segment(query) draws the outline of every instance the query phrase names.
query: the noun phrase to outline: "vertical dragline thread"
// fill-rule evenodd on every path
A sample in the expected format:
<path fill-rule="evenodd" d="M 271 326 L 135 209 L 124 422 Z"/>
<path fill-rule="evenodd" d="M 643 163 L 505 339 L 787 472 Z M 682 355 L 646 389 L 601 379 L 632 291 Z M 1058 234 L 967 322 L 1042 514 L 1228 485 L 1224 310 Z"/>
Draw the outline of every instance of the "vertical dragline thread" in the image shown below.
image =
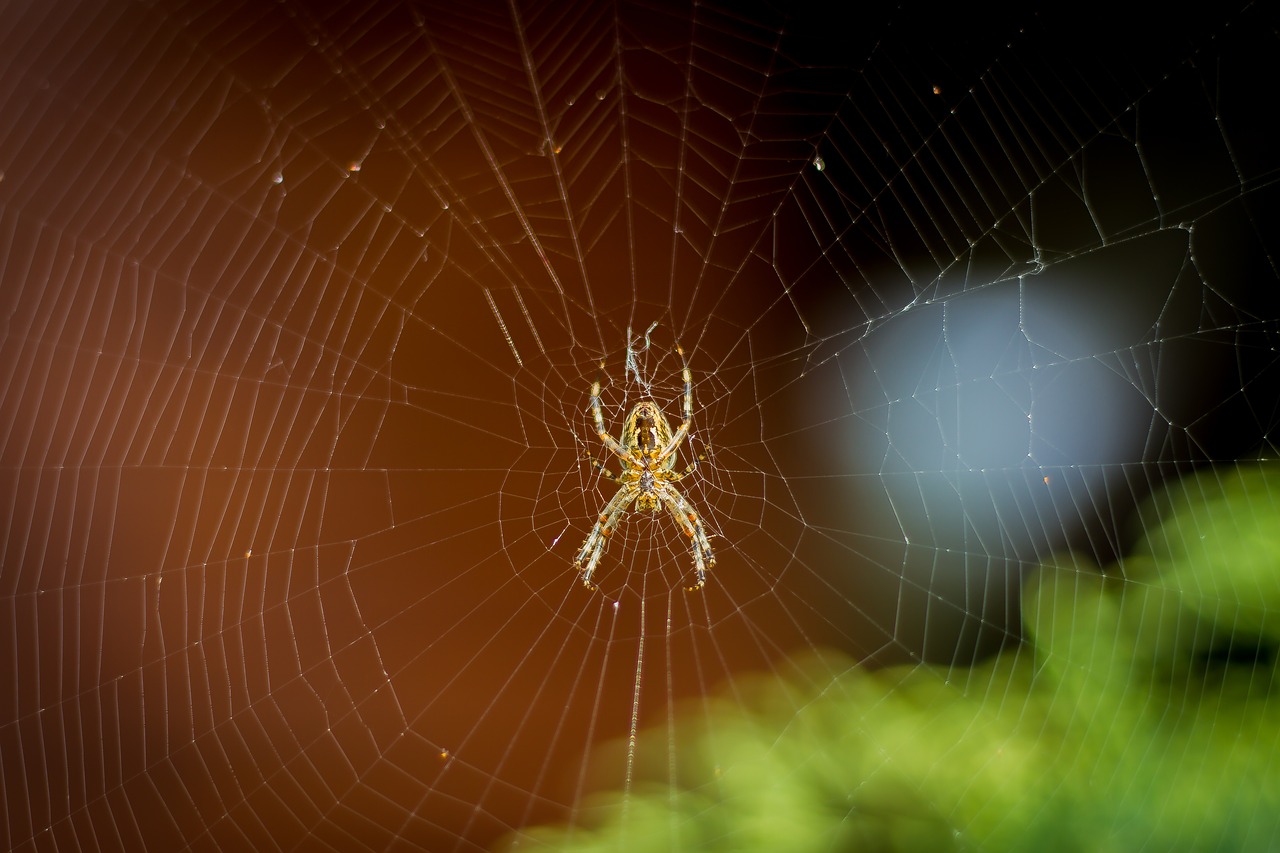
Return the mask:
<path fill-rule="evenodd" d="M 644 647 L 646 630 L 645 611 L 645 597 L 642 593 L 640 600 L 640 626 L 630 727 L 628 742 L 623 811 L 623 825 L 626 825 L 626 811 L 632 789 L 633 776 L 638 736 L 639 708 L 644 658 Z"/>

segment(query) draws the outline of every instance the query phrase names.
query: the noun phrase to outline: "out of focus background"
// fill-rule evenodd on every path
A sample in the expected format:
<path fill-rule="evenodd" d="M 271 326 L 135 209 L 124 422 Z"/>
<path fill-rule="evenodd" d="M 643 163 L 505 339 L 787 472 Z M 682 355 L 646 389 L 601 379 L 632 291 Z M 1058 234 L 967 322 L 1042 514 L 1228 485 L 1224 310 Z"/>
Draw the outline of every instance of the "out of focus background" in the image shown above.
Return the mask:
<path fill-rule="evenodd" d="M 835 744 L 780 747 L 834 683 L 859 739 L 818 813 L 780 822 L 798 850 L 812 817 L 817 846 L 935 844 L 935 835 L 856 835 L 868 814 L 918 817 L 961 849 L 997 849 L 1050 808 L 985 788 L 987 718 L 1024 730 L 1017 766 L 998 771 L 1020 791 L 1099 791 L 1123 806 L 1098 832 L 1163 849 L 1266 849 L 1280 831 L 1261 811 L 1196 812 L 1244 778 L 1213 744 L 1246 728 L 1254 755 L 1272 754 L 1275 599 L 1266 570 L 1203 587 L 1195 570 L 1125 569 L 1132 547 L 1199 514 L 1137 511 L 1150 494 L 1201 471 L 1187 498 L 1254 522 L 1222 541 L 1263 550 L 1275 479 L 1219 473 L 1235 460 L 1273 457 L 1280 419 L 1279 19 L 1268 3 L 1211 4 L 1187 14 L 1157 8 L 1138 26 L 1106 6 L 989 11 L 908 3 L 836 10 L 789 4 L 17 1 L 0 4 L 0 845 L 9 850 L 473 850 L 532 843 L 626 845 L 627 832 L 652 835 L 658 848 L 752 843 L 734 834 L 754 814 L 717 782 L 763 756 L 780 763 L 751 784 L 763 791 Z M 592 382 L 613 435 L 636 402 L 654 399 L 678 425 L 688 363 L 694 417 L 675 464 L 716 556 L 706 587 L 693 593 L 691 543 L 669 515 L 626 513 L 586 589 L 572 562 L 616 486 L 590 416 Z M 1141 750 L 1072 765 L 1075 732 L 1109 723 L 1066 676 L 1036 682 L 1047 671 L 1126 684 L 1104 707 L 1136 709 L 1122 731 L 1174 725 Z M 1199 661 L 1173 692 L 1093 654 L 1045 641 L 1045 625 L 1112 649 L 1165 641 Z M 696 737 L 738 717 L 753 719 L 755 740 Z M 947 736 L 910 754 L 884 726 L 898 719 L 912 737 Z M 1253 789 L 1277 782 L 1266 758 L 1246 771 Z M 1194 696 L 1213 693 L 1216 712 L 1179 716 Z M 1172 602 L 1208 590 L 1185 621 Z M 1226 684 L 1242 704 L 1239 715 L 1215 704 Z M 1040 633 L 1029 637 L 1024 602 L 1037 602 Z"/>

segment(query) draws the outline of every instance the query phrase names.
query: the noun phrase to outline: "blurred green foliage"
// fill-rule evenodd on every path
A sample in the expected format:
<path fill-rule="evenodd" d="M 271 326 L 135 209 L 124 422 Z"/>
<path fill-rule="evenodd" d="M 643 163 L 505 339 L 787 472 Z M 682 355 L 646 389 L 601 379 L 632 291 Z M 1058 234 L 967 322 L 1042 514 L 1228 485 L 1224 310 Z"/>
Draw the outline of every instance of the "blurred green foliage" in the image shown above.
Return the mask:
<path fill-rule="evenodd" d="M 1280 640 L 1280 469 L 1257 463 L 1203 472 L 1171 484 L 1150 499 L 1137 516 L 1137 544 L 1119 564 L 1100 569 L 1068 552 L 1047 561 L 1023 588 L 1025 642 L 969 669 L 926 665 L 869 671 L 837 655 L 816 653 L 791 661 L 791 675 L 738 680 L 725 693 L 689 707 L 671 729 L 645 734 L 639 754 L 653 762 L 630 792 L 598 796 L 583 811 L 585 825 L 524 830 L 507 842 L 520 849 L 661 851 L 1230 850 L 1273 850 L 1280 844 L 1280 704 L 1273 695 Z"/>

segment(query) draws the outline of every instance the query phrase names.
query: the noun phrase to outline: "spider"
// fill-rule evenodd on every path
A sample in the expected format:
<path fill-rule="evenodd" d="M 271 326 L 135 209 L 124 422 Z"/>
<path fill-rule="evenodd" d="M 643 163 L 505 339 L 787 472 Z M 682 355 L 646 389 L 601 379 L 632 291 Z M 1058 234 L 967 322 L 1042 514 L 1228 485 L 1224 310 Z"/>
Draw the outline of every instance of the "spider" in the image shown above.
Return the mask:
<path fill-rule="evenodd" d="M 687 591 L 695 591 L 705 586 L 707 570 L 715 565 L 715 558 L 698 514 L 674 485 L 696 466 L 696 461 L 682 472 L 675 472 L 676 452 L 688 434 L 692 421 L 692 378 L 688 366 L 684 363 L 682 373 L 684 383 L 683 422 L 674 433 L 658 405 L 649 399 L 637 403 L 627 416 L 619 442 L 605 429 L 600 400 L 601 385 L 598 380 L 591 386 L 591 407 L 597 434 L 606 449 L 620 459 L 621 473 L 615 476 L 601 462 L 592 460 L 620 488 L 604 507 L 577 555 L 575 564 L 587 589 L 595 589 L 592 578 L 610 537 L 632 502 L 636 511 L 655 513 L 664 506 L 691 541 L 696 582 Z M 677 345 L 676 350 L 683 361 L 684 351 Z"/>

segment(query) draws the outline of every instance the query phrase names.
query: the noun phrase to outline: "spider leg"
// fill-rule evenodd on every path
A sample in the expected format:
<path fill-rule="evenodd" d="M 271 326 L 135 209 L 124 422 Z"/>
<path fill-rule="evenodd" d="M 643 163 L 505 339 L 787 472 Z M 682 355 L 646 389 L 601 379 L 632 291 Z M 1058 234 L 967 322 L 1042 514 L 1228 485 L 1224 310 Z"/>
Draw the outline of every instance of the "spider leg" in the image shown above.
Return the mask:
<path fill-rule="evenodd" d="M 635 488 L 624 484 L 601 511 L 597 522 L 588 535 L 575 559 L 575 567 L 581 572 L 584 585 L 591 590 L 596 588 L 591 579 L 594 572 L 607 544 L 608 539 L 628 505 L 635 498 Z"/>
<path fill-rule="evenodd" d="M 664 479 L 668 482 L 672 482 L 680 480 L 695 470 L 700 463 L 707 461 L 707 457 L 704 453 L 694 458 L 681 472 L 670 471 L 665 474 Z"/>
<path fill-rule="evenodd" d="M 715 558 L 710 544 L 697 513 L 692 506 L 674 486 L 668 483 L 658 490 L 659 497 L 670 513 L 691 541 L 692 545 L 696 581 L 694 586 L 687 587 L 687 591 L 695 591 L 705 586 L 707 570 L 715 565 Z"/>
<path fill-rule="evenodd" d="M 628 457 L 619 442 L 605 429 L 601 407 L 600 395 L 601 387 L 598 380 L 591 386 L 591 408 L 598 437 L 609 451 L 625 461 Z"/>
<path fill-rule="evenodd" d="M 623 481 L 620 474 L 615 474 L 608 468 L 604 462 L 597 459 L 588 454 L 584 454 L 585 458 L 589 460 L 592 466 L 600 470 L 606 479 L 616 483 L 622 483 Z"/>
<path fill-rule="evenodd" d="M 690 369 L 684 359 L 683 349 L 677 344 L 676 349 L 682 360 L 682 377 L 684 382 L 683 411 L 684 418 L 682 424 L 673 434 L 669 442 L 658 454 L 654 460 L 654 464 L 660 464 L 673 454 L 682 442 L 689 431 L 692 423 L 693 402 L 692 397 L 692 379 Z"/>

